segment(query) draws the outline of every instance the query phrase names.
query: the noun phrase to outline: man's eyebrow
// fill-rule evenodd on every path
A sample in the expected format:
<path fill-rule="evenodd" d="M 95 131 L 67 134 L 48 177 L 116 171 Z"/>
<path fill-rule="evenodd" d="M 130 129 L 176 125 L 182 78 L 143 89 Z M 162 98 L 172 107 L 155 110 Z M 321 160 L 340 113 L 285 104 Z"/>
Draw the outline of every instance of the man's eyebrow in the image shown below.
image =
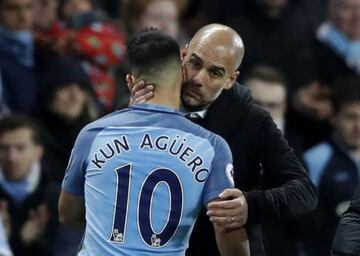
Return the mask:
<path fill-rule="evenodd" d="M 203 63 L 202 59 L 198 56 L 197 57 L 196 53 L 192 53 L 191 56 L 191 58 L 193 58 L 202 63 Z"/>

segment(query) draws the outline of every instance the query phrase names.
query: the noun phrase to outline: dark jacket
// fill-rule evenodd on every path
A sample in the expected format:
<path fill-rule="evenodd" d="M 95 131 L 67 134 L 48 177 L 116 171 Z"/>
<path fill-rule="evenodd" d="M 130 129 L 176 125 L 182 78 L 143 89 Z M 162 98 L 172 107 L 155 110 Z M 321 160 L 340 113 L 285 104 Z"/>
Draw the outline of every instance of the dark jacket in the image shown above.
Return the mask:
<path fill-rule="evenodd" d="M 236 84 L 233 88 L 223 92 L 208 110 L 203 126 L 207 129 L 220 135 L 227 141 L 232 151 L 234 161 L 235 179 L 236 187 L 244 191 L 248 206 L 248 216 L 247 229 L 250 242 L 252 256 L 265 255 L 262 240 L 261 230 L 258 224 L 269 221 L 277 221 L 284 218 L 298 216 L 315 208 L 317 201 L 315 189 L 302 165 L 284 139 L 268 113 L 252 103 L 249 90 L 242 85 Z M 202 213 L 194 229 L 187 255 L 219 255 L 213 234 L 212 227 L 206 216 Z"/>
<path fill-rule="evenodd" d="M 32 211 L 42 204 L 49 205 L 48 198 L 52 196 L 49 192 L 49 184 L 47 178 L 43 173 L 40 178 L 39 183 L 36 187 L 25 199 L 21 204 L 16 204 L 14 200 L 8 192 L 0 185 L 0 200 L 3 200 L 7 202 L 10 221 L 11 231 L 9 239 L 10 245 L 13 252 L 14 256 L 29 255 L 33 255 L 42 256 L 49 255 L 50 251 L 51 241 L 52 236 L 54 232 L 47 234 L 46 233 L 35 241 L 28 245 L 21 241 L 20 235 L 21 229 L 25 223 L 28 219 Z M 51 229 L 49 222 L 47 228 Z"/>
<path fill-rule="evenodd" d="M 359 185 L 351 201 L 350 206 L 346 213 L 342 217 L 335 234 L 332 246 L 332 252 L 334 256 L 353 256 L 360 255 L 360 234 L 359 236 L 360 230 L 360 187 Z"/>

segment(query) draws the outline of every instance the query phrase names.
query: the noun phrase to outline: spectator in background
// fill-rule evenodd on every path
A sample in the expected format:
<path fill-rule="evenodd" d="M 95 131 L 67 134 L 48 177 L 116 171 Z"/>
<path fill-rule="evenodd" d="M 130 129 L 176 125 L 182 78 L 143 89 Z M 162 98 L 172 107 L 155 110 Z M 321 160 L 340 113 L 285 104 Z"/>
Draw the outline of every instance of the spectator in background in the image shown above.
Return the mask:
<path fill-rule="evenodd" d="M 133 0 L 124 3 L 123 14 L 123 18 L 129 35 L 135 34 L 149 27 L 156 28 L 177 39 L 182 47 L 188 39 L 180 29 L 180 15 L 186 6 L 188 0 Z"/>
<path fill-rule="evenodd" d="M 254 102 L 269 112 L 280 130 L 284 132 L 285 130 L 285 114 L 287 106 L 287 85 L 286 81 L 282 75 L 276 70 L 272 68 L 267 66 L 263 66 L 259 65 L 259 66 L 254 67 L 244 81 L 251 91 Z"/>
<path fill-rule="evenodd" d="M 98 7 L 96 1 L 86 0 L 66 0 L 61 8 L 65 20 L 68 27 L 73 30 L 73 43 L 71 48 L 83 61 L 83 65 L 90 77 L 93 87 L 95 91 L 101 114 L 105 114 L 114 110 L 117 106 L 122 92 L 119 84 L 116 84 L 115 80 L 114 69 L 118 67 L 122 62 L 125 52 L 126 35 L 113 23 L 106 18 Z"/>
<path fill-rule="evenodd" d="M 358 183 L 360 171 L 359 167 L 360 157 L 360 76 L 349 76 L 337 80 L 334 84 L 332 90 L 332 101 L 334 112 L 331 118 L 331 123 L 333 127 L 333 134 L 329 139 L 319 144 L 305 152 L 304 156 L 304 160 L 309 170 L 311 179 L 317 187 L 319 192 L 319 201 L 318 206 L 314 213 L 309 215 L 306 238 L 307 242 L 306 249 L 311 256 L 328 256 L 333 236 L 337 225 L 341 216 L 347 208 Z"/>
<path fill-rule="evenodd" d="M 40 143 L 38 131 L 32 122 L 23 116 L 17 116 L 11 115 L 0 119 L 0 199 L 2 203 L 1 213 L 9 216 L 10 244 L 15 256 L 27 255 L 30 251 L 35 255 L 49 255 L 52 236 L 46 234 L 51 215 L 46 203 L 48 182 L 40 163 L 43 153 L 43 148 Z"/>
<path fill-rule="evenodd" d="M 89 77 L 81 65 L 79 61 L 72 57 L 64 56 L 54 56 L 47 60 L 42 71 L 42 81 L 45 89 L 44 94 L 44 108 L 40 117 L 40 122 L 42 125 L 43 131 L 42 135 L 45 149 L 44 164 L 51 173 L 48 173 L 49 177 L 60 184 L 63 178 L 70 154 L 77 135 L 82 128 L 88 123 L 96 118 L 97 114 L 94 102 L 94 94 L 90 82 Z"/>
<path fill-rule="evenodd" d="M 38 105 L 40 92 L 40 88 L 37 80 L 36 63 L 34 55 L 34 49 L 32 33 L 32 29 L 34 17 L 33 6 L 33 0 L 0 0 L 0 67 L 2 86 L 2 93 L 3 99 L 7 107 L 12 111 L 27 113 L 32 113 L 36 112 Z"/>
<path fill-rule="evenodd" d="M 360 0 L 328 0 L 328 18 L 318 28 L 316 32 L 316 41 L 314 50 L 315 58 L 315 80 L 297 91 L 294 97 L 294 107 L 297 112 L 307 117 L 308 121 L 313 127 L 307 128 L 314 133 L 314 123 L 321 121 L 327 121 L 332 113 L 330 98 L 330 91 L 329 86 L 339 77 L 345 75 L 360 74 Z M 327 126 L 323 126 L 321 131 L 316 133 L 326 134 L 325 130 Z"/>
<path fill-rule="evenodd" d="M 318 79 L 328 85 L 337 78 L 342 75 L 353 74 L 360 74 L 360 0 L 329 0 L 329 9 L 328 18 L 318 27 L 316 36 L 319 43 L 318 47 L 315 52 L 317 54 L 318 62 L 317 66 L 318 70 Z"/>
<path fill-rule="evenodd" d="M 334 238 L 332 246 L 332 256 L 355 256 L 360 255 L 360 238 L 359 234 L 360 230 L 360 185 L 359 185 L 350 203 L 350 207 L 341 218 L 340 222 L 337 228 Z"/>
<path fill-rule="evenodd" d="M 288 129 L 288 126 L 286 122 L 287 98 L 287 82 L 280 72 L 270 66 L 258 65 L 252 69 L 244 80 L 245 83 L 252 93 L 253 102 L 269 112 L 280 130 L 281 130 L 289 142 L 290 146 L 298 148 L 302 146 L 299 141 L 295 141 L 297 137 L 294 133 L 294 129 Z M 265 250 L 267 256 L 282 256 L 293 256 L 297 255 L 297 242 L 298 236 L 296 227 L 294 224 L 297 220 L 285 218 L 278 222 L 262 224 L 262 230 Z M 294 151 L 301 157 L 301 152 Z"/>
<path fill-rule="evenodd" d="M 47 5 L 43 2 L 39 2 L 36 10 L 41 11 L 45 11 L 47 15 L 37 18 L 36 43 L 38 44 L 41 60 L 44 61 L 54 53 L 62 55 L 72 55 L 81 60 L 86 72 L 90 75 L 91 84 L 95 92 L 99 113 L 102 115 L 112 111 L 117 107 L 119 99 L 122 97 L 123 91 L 120 84 L 116 84 L 114 71 L 122 62 L 125 52 L 125 47 L 126 35 L 116 25 L 105 17 L 103 12 L 97 6 L 96 1 L 86 0 L 65 0 L 60 6 L 60 12 L 64 20 L 60 21 L 56 13 L 57 0 L 47 0 Z"/>

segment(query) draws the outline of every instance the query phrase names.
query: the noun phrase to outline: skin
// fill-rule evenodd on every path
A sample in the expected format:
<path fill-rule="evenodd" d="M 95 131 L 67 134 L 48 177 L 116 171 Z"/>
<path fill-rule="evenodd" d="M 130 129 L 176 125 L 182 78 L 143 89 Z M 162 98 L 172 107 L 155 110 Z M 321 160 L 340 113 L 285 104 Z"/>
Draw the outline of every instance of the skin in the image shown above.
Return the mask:
<path fill-rule="evenodd" d="M 178 36 L 179 28 L 179 22 L 178 24 L 179 16 L 179 11 L 175 1 L 169 0 L 152 0 L 146 8 L 143 15 L 140 18 L 139 23 L 135 25 L 137 32 L 139 32 L 150 27 L 157 28 L 175 38 Z"/>
<path fill-rule="evenodd" d="M 259 105 L 270 113 L 274 120 L 279 120 L 284 118 L 286 107 L 286 89 L 281 83 L 263 81 L 258 79 L 251 79 L 247 81 L 246 80 L 246 84 L 249 88 L 251 90 L 254 102 Z"/>
<path fill-rule="evenodd" d="M 34 24 L 36 28 L 41 30 L 45 30 L 49 29 L 54 22 L 58 19 L 57 15 L 58 1 L 56 0 L 36 0 L 34 8 L 35 16 Z"/>
<path fill-rule="evenodd" d="M 74 119 L 78 118 L 84 109 L 86 102 L 87 97 L 86 93 L 79 85 L 75 84 L 69 84 L 57 90 L 54 96 L 51 104 L 51 108 L 54 112 L 59 114 L 69 119 Z"/>
<path fill-rule="evenodd" d="M 0 6 L 0 24 L 8 30 L 13 32 L 22 31 L 28 31 L 32 30 L 34 19 L 34 5 L 33 0 L 3 0 Z"/>
<path fill-rule="evenodd" d="M 10 130 L 3 133 L 0 137 L 0 164 L 2 168 L 2 171 L 6 178 L 13 181 L 19 180 L 23 178 L 27 175 L 33 164 L 41 159 L 43 153 L 43 149 L 40 145 L 35 143 L 33 139 L 32 131 L 28 128 L 17 128 L 19 129 Z"/>
<path fill-rule="evenodd" d="M 360 40 L 360 0 L 331 0 L 330 3 L 329 13 L 330 19 L 340 30 L 344 32 L 347 37 L 353 40 Z"/>
<path fill-rule="evenodd" d="M 244 53 L 244 47 L 240 37 L 232 28 L 219 24 L 210 24 L 200 29 L 194 36 L 187 47 L 182 51 L 182 63 L 184 74 L 184 81 L 182 87 L 181 96 L 182 106 L 189 111 L 197 111 L 205 109 L 215 101 L 222 91 L 231 88 L 239 74 L 237 70 L 241 63 Z M 230 230 L 244 226 L 246 224 L 248 213 L 248 208 L 246 200 L 242 192 L 237 189 L 228 189 L 218 197 L 220 199 L 209 204 L 207 213 L 215 226 Z M 146 102 L 154 96 L 154 87 L 142 81 L 135 83 L 127 75 L 127 80 L 128 86 L 131 92 L 131 96 L 129 104 L 141 103 Z"/>
<path fill-rule="evenodd" d="M 359 160 L 360 156 L 360 102 L 349 103 L 342 106 L 340 110 L 336 112 L 331 121 L 332 124 L 351 152 L 355 157 L 356 155 Z"/>

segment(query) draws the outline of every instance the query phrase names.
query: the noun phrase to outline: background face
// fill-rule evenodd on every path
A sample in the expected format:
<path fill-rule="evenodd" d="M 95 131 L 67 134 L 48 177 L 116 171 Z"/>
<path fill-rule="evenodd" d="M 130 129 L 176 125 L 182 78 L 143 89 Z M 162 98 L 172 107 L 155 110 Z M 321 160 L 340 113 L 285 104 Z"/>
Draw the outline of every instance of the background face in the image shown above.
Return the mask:
<path fill-rule="evenodd" d="M 356 40 L 360 40 L 360 0 L 332 0 L 330 7 L 330 18 L 333 23 L 351 39 Z"/>
<path fill-rule="evenodd" d="M 70 84 L 65 86 L 58 89 L 55 93 L 52 101 L 51 106 L 52 111 L 66 118 L 73 119 L 78 118 L 81 114 L 84 109 L 86 103 L 87 95 L 85 91 L 76 84 Z"/>
<path fill-rule="evenodd" d="M 31 130 L 27 128 L 20 128 L 12 131 L 6 132 L 0 136 L 0 165 L 5 176 L 10 180 L 17 180 L 22 178 L 28 173 L 31 168 L 33 164 L 40 160 L 41 156 L 41 146 L 34 143 L 33 139 L 33 135 Z"/>
<path fill-rule="evenodd" d="M 350 103 L 345 105 L 336 113 L 333 121 L 333 125 L 338 132 L 344 140 L 347 145 L 351 147 L 356 148 L 360 147 L 360 103 Z"/>
<path fill-rule="evenodd" d="M 251 90 L 254 102 L 259 105 L 270 113 L 273 118 L 277 120 L 284 119 L 285 112 L 286 108 L 286 93 L 285 89 L 282 85 L 278 83 L 268 82 L 256 79 L 251 79 L 245 83 Z"/>
<path fill-rule="evenodd" d="M 179 25 L 178 23 L 179 15 L 179 11 L 175 1 L 169 0 L 152 0 L 149 4 L 140 18 L 139 23 L 137 30 L 138 32 L 150 27 L 157 28 L 175 38 L 178 36 Z"/>
<path fill-rule="evenodd" d="M 4 0 L 0 7 L 0 22 L 7 30 L 12 31 L 23 31 L 25 30 L 30 31 L 32 28 L 34 20 L 34 5 L 33 0 Z"/>
<path fill-rule="evenodd" d="M 39 28 L 43 29 L 47 29 L 57 20 L 58 16 L 57 14 L 58 2 L 57 0 L 35 0 L 34 11 L 34 25 Z"/>

